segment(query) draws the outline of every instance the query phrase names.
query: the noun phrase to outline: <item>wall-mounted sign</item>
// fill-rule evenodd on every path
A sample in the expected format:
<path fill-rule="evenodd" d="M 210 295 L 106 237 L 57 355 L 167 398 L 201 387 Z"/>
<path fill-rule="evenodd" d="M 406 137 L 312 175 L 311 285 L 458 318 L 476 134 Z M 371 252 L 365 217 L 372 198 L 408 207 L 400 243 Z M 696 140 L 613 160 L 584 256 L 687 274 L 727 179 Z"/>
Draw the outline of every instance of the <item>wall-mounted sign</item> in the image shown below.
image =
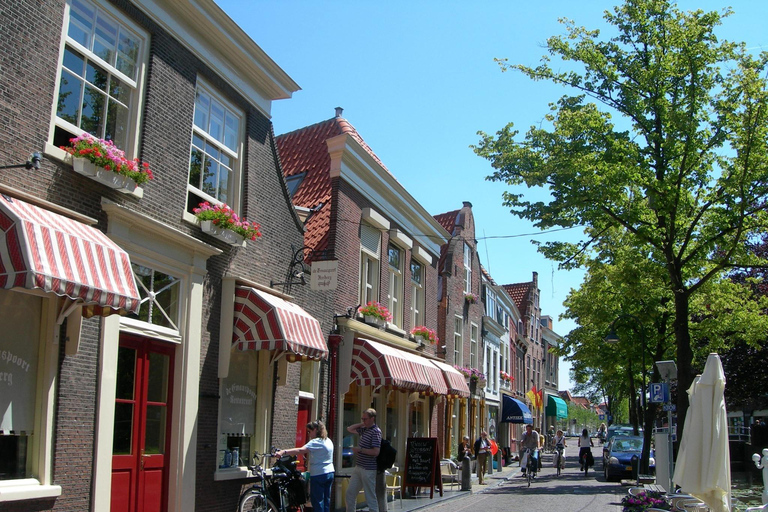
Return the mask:
<path fill-rule="evenodd" d="M 337 286 L 338 260 L 326 260 L 324 261 L 313 261 L 311 264 L 311 279 L 310 284 L 312 290 L 335 290 Z"/>

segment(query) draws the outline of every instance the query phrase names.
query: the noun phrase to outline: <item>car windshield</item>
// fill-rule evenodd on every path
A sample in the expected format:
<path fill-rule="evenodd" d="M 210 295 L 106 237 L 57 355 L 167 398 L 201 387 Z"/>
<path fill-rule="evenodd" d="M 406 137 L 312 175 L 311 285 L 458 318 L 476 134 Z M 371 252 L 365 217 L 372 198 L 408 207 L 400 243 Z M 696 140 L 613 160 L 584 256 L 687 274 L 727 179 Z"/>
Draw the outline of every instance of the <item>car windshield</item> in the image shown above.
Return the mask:
<path fill-rule="evenodd" d="M 629 452 L 640 451 L 642 450 L 643 440 L 641 439 L 616 439 L 613 446 L 613 452 Z"/>

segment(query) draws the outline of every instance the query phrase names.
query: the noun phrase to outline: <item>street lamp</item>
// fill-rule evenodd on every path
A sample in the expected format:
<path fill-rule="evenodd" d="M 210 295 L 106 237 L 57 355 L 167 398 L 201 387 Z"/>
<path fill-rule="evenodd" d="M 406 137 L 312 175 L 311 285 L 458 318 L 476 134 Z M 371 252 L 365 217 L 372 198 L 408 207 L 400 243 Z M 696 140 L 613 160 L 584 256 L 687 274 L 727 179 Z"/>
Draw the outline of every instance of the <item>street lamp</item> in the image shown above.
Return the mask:
<path fill-rule="evenodd" d="M 610 325 L 609 333 L 605 336 L 604 341 L 610 344 L 614 344 L 618 342 L 619 338 L 615 328 L 618 323 L 623 321 L 638 332 L 641 343 L 642 353 L 642 365 L 641 372 L 642 376 L 641 387 L 641 396 L 642 422 L 644 431 L 643 436 L 644 441 L 643 446 L 640 469 L 642 473 L 647 474 L 649 470 L 650 444 L 650 435 L 646 423 L 647 408 L 646 387 L 646 364 L 645 360 L 646 346 L 645 332 L 641 320 L 633 314 L 621 314 Z"/>

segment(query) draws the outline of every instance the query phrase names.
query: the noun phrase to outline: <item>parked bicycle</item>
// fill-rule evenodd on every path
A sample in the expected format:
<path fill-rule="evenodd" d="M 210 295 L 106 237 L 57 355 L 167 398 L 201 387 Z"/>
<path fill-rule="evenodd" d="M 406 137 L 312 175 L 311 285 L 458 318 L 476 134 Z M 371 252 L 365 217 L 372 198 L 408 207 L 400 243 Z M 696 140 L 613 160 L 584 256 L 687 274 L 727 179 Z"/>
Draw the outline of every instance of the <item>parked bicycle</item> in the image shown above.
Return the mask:
<path fill-rule="evenodd" d="M 260 456 L 258 452 L 254 452 L 253 463 L 247 466 L 256 478 L 256 482 L 241 494 L 238 507 L 238 512 L 303 512 L 306 499 L 305 484 L 302 474 L 296 467 L 296 456 L 290 456 L 276 457 L 274 448 L 271 453 Z M 261 463 L 271 458 L 276 459 L 271 469 L 265 469 Z"/>

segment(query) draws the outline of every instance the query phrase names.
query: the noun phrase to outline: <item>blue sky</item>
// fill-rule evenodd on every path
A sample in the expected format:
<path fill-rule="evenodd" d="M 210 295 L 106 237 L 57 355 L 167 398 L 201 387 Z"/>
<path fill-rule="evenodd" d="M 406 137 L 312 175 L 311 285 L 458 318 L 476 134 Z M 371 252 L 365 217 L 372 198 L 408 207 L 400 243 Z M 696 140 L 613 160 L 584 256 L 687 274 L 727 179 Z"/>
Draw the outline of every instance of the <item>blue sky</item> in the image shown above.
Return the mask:
<path fill-rule="evenodd" d="M 498 284 L 531 281 L 532 271 L 538 271 L 542 313 L 553 317 L 555 332 L 565 336 L 576 324 L 559 320 L 567 293 L 581 283 L 583 272 L 558 270 L 556 264 L 540 256 L 530 241 L 577 240 L 581 234 L 579 230 L 542 234 L 528 223 L 512 216 L 501 204 L 502 184 L 484 181 L 492 171 L 488 162 L 475 155 L 469 146 L 478 142 L 478 130 L 493 133 L 512 121 L 523 134 L 528 127 L 541 122 L 550 102 L 571 91 L 547 83 L 533 82 L 515 72 L 502 73 L 493 58 L 506 58 L 512 63 L 535 65 L 544 53 L 542 46 L 548 36 L 565 33 L 557 18 L 566 17 L 590 29 L 607 29 L 601 14 L 616 4 L 608 2 L 551 0 L 540 2 L 495 1 L 381 0 L 215 0 L 301 88 L 291 99 L 275 102 L 272 114 L 277 135 L 331 118 L 337 106 L 393 174 L 430 213 L 437 214 L 460 208 L 464 200 L 472 202 L 481 261 Z M 768 2 L 753 0 L 678 2 L 681 9 L 719 10 L 730 4 L 736 13 L 725 21 L 718 33 L 722 38 L 746 42 L 751 49 L 768 48 L 765 21 L 768 17 Z M 567 364 L 561 364 L 560 389 L 570 388 Z"/>

